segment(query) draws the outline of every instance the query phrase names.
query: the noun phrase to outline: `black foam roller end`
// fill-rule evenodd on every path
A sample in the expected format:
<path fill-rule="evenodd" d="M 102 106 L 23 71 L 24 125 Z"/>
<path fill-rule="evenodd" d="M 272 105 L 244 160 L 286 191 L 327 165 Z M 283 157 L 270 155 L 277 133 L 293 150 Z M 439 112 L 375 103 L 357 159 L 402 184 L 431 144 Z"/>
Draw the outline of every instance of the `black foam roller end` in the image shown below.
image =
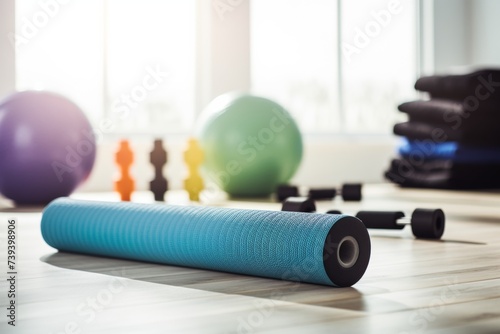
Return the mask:
<path fill-rule="evenodd" d="M 326 273 L 332 282 L 336 285 L 342 287 L 347 287 L 358 281 L 362 277 L 365 272 L 369 262 L 371 251 L 371 244 L 369 235 L 365 227 L 356 218 L 349 216 L 345 216 L 334 225 L 330 230 L 326 238 L 323 250 L 323 261 Z"/>

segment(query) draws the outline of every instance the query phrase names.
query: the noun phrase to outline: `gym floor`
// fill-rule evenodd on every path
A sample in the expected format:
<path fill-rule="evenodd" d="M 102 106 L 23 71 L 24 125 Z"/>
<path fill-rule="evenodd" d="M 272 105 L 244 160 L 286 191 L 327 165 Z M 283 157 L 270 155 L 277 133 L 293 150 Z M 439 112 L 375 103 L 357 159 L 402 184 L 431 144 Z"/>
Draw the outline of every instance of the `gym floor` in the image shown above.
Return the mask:
<path fill-rule="evenodd" d="M 300 333 L 498 333 L 500 326 L 500 284 L 498 259 L 500 255 L 500 198 L 494 194 L 400 189 L 390 184 L 367 185 L 363 191 L 364 201 L 356 203 L 341 202 L 341 198 L 317 203 L 319 213 L 334 208 L 349 213 L 364 210 L 399 210 L 409 213 L 417 207 L 432 208 L 441 207 L 448 217 L 443 238 L 437 241 L 415 239 L 409 227 L 399 230 L 371 230 L 372 254 L 367 271 L 358 283 L 348 288 L 336 288 L 203 270 L 59 252 L 46 244 L 40 233 L 41 208 L 12 208 L 0 202 L 0 231 L 7 231 L 9 220 L 16 219 L 18 244 L 21 248 L 17 261 L 17 322 L 14 333 L 107 333 L 111 330 L 122 333 L 271 333 L 275 332 Z M 271 202 L 226 201 L 218 205 L 229 207 L 280 210 L 280 204 Z M 117 200 L 114 194 L 76 193 L 71 197 L 104 200 Z M 185 202 L 186 194 L 180 191 L 170 193 L 167 201 L 178 204 Z M 133 200 L 141 202 L 153 202 L 151 193 L 139 193 Z M 11 330 L 5 321 L 1 321 L 0 332 Z M 1 247 L 1 259 L 7 259 L 6 247 Z M 2 281 L 2 294 L 10 286 Z M 6 240 L 6 233 L 1 233 L 3 246 Z M 4 295 L 1 306 L 5 312 Z"/>

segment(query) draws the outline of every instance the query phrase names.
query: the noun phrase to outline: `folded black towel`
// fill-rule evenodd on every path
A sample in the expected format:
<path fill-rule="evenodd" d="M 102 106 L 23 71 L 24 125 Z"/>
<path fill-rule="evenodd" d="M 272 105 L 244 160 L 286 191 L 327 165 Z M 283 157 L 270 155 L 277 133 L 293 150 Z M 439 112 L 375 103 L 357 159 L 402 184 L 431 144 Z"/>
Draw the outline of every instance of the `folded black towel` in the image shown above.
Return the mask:
<path fill-rule="evenodd" d="M 480 127 L 470 127 L 462 126 L 454 128 L 453 123 L 447 124 L 433 124 L 413 121 L 409 122 L 397 123 L 393 129 L 394 134 L 406 137 L 411 140 L 431 140 L 436 143 L 451 141 L 457 142 L 462 144 L 479 145 L 485 147 L 494 147 L 500 145 L 500 122 L 491 121 L 486 123 Z"/>
<path fill-rule="evenodd" d="M 468 97 L 474 97 L 480 100 L 484 100 L 492 98 L 500 101 L 500 69 L 484 69 L 475 72 L 463 75 L 443 75 L 425 76 L 418 79 L 415 84 L 415 89 L 430 93 L 433 98 L 445 98 L 459 100 L 464 100 Z"/>
<path fill-rule="evenodd" d="M 422 188 L 453 189 L 460 189 L 464 190 L 471 189 L 493 189 L 500 188 L 500 165 L 482 164 L 461 164 L 443 160 L 438 160 L 420 163 L 413 163 L 404 159 L 396 159 L 391 162 L 391 166 L 385 173 L 385 177 L 389 180 L 403 187 Z"/>
<path fill-rule="evenodd" d="M 403 176 L 412 171 L 415 170 L 419 172 L 430 172 L 447 171 L 452 169 L 454 165 L 460 165 L 460 164 L 448 159 L 436 159 L 423 161 L 413 162 L 406 158 L 402 157 L 397 159 L 393 159 L 391 162 L 390 168 L 389 170 L 397 172 L 397 175 L 403 175 Z"/>
<path fill-rule="evenodd" d="M 493 121 L 500 123 L 500 107 L 500 101 L 486 100 L 480 102 L 477 108 L 472 108 L 460 101 L 441 99 L 433 99 L 429 100 L 423 100 L 407 102 L 397 106 L 400 111 L 409 115 L 409 121 L 414 122 L 430 123 L 437 125 L 447 126 L 453 129 L 457 129 L 463 126 L 468 128 L 482 126 Z M 500 124 L 497 126 L 500 130 Z"/>
<path fill-rule="evenodd" d="M 391 181 L 405 187 L 452 189 L 485 189 L 500 188 L 500 163 L 491 159 L 488 148 L 500 147 L 500 69 L 485 69 L 464 75 L 438 75 L 422 77 L 415 84 L 416 90 L 430 93 L 431 99 L 427 101 L 414 101 L 401 104 L 398 109 L 407 114 L 410 121 L 396 124 L 393 130 L 395 134 L 409 139 L 409 145 L 400 147 L 401 158 L 392 160 L 389 168 L 385 173 L 385 177 Z M 452 155 L 446 149 L 452 141 L 463 151 L 461 160 L 458 148 Z M 419 146 L 415 140 L 421 140 L 425 149 L 433 148 L 430 153 L 421 154 Z M 468 151 L 463 148 L 478 147 Z"/>

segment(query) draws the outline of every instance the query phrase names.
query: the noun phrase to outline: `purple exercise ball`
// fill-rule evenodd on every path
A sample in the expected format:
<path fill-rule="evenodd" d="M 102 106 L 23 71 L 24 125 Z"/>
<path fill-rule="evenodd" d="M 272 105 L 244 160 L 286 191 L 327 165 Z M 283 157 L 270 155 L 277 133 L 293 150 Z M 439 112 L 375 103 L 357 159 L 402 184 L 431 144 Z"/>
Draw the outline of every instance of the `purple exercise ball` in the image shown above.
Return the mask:
<path fill-rule="evenodd" d="M 52 93 L 39 91 L 25 91 L 12 94 L 0 102 L 0 193 L 18 204 L 45 204 L 58 197 L 67 196 L 89 176 L 95 161 L 96 149 L 95 137 L 90 123 L 80 108 L 68 99 L 60 95 Z"/>

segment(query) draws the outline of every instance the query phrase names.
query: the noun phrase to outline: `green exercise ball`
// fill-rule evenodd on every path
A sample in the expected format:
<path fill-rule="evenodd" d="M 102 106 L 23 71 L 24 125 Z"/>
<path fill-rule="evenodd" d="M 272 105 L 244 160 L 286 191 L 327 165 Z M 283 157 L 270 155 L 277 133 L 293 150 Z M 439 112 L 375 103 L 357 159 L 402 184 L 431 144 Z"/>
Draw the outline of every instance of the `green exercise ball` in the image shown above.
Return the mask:
<path fill-rule="evenodd" d="M 277 185 L 288 182 L 298 169 L 302 156 L 303 149 L 301 134 L 295 122 L 284 108 L 278 104 L 268 99 L 250 95 L 229 93 L 218 97 L 209 104 L 202 114 L 199 126 L 198 135 L 205 159 L 204 164 L 208 178 L 232 196 L 241 197 L 259 197 L 266 196 L 274 192 Z"/>

